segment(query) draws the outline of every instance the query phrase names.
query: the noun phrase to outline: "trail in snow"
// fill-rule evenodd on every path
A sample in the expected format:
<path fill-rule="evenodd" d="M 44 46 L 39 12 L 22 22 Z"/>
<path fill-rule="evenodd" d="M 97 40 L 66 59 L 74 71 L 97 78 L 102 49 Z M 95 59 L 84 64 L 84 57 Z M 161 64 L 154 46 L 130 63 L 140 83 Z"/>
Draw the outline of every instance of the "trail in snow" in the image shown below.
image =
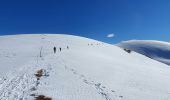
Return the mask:
<path fill-rule="evenodd" d="M 28 71 L 28 69 L 23 69 L 18 75 L 14 76 L 10 79 L 6 80 L 3 84 L 0 85 L 2 85 L 0 89 L 0 100 L 21 100 L 23 99 L 25 95 L 30 95 L 28 94 L 30 90 L 34 85 L 36 81 L 35 82 L 35 77 L 30 73 L 25 71 Z"/>
<path fill-rule="evenodd" d="M 34 75 L 36 70 L 42 68 L 46 71 L 52 70 L 52 68 L 45 68 L 48 67 L 44 65 L 48 65 L 53 66 L 49 64 L 51 63 L 42 63 L 49 61 L 41 54 L 43 49 L 43 45 L 42 47 L 41 45 L 40 54 L 36 59 L 37 59 L 36 62 L 33 63 L 29 65 L 30 64 L 23 66 L 23 68 L 18 71 L 18 74 L 9 79 L 8 79 L 2 83 L 1 82 L 0 94 L 0 100 L 9 100 L 13 99 L 14 100 L 18 100 L 29 99 L 36 96 L 37 95 L 41 95 L 35 90 L 37 90 L 40 83 L 41 83 L 41 79 L 39 80 L 36 79 L 35 75 Z M 102 86 L 102 88 L 100 83 L 96 83 L 92 81 L 88 81 L 86 77 L 84 75 L 80 74 L 78 74 L 78 72 L 73 69 L 69 68 L 70 67 L 65 66 L 65 69 L 70 71 L 75 75 L 76 75 L 80 76 L 82 81 L 88 85 L 89 85 L 96 88 L 97 91 L 96 92 L 98 93 L 107 100 L 113 100 L 109 97 L 109 93 L 107 91 L 105 86 Z M 46 56 L 48 56 L 47 54 Z M 43 64 L 43 68 L 42 66 Z"/>
<path fill-rule="evenodd" d="M 19 70 L 17 75 L 15 75 L 9 79 L 7 79 L 1 84 L 0 93 L 0 100 L 22 100 L 29 99 L 27 100 L 34 99 L 31 96 L 36 89 L 38 88 L 38 84 L 39 84 L 41 80 L 37 80 L 36 76 L 35 78 L 35 73 L 38 69 L 42 68 L 39 64 L 37 63 L 43 63 L 41 62 L 45 61 L 41 58 L 40 57 L 38 62 L 34 62 L 31 64 L 30 65 L 28 64 L 24 66 L 23 67 L 23 68 Z M 45 75 L 48 76 L 47 68 L 45 66 L 43 67 Z M 34 94 L 36 94 L 35 92 Z"/>
<path fill-rule="evenodd" d="M 66 66 L 65 65 L 65 69 L 70 71 L 75 75 L 79 76 L 85 84 L 95 87 L 98 93 L 103 96 L 106 100 L 112 100 L 109 96 L 108 92 L 106 91 L 106 87 L 104 86 L 101 87 L 101 83 L 96 83 L 93 81 L 89 81 L 84 75 L 80 74 L 75 70 L 71 68 L 69 68 Z"/>
<path fill-rule="evenodd" d="M 78 72 L 74 69 L 66 65 L 65 66 L 64 65 L 65 69 L 71 72 L 75 75 L 79 77 L 80 77 L 81 80 L 86 84 L 92 86 L 90 87 L 95 87 L 97 93 L 101 95 L 101 96 L 105 98 L 105 100 L 113 100 L 113 96 L 115 100 L 115 97 L 117 97 L 117 100 L 122 99 L 123 99 L 123 96 L 122 95 L 118 95 L 115 93 L 117 92 L 111 89 L 109 89 L 104 85 L 101 84 L 103 83 L 92 81 L 94 80 L 89 80 L 86 76 Z M 61 58 L 64 64 L 66 64 L 63 59 L 60 57 L 60 60 Z"/>
<path fill-rule="evenodd" d="M 99 41 L 94 41 L 87 39 L 76 37 L 60 35 L 56 35 L 56 37 L 53 35 L 32 35 L 28 36 L 17 36 L 4 38 L 4 41 L 1 42 L 2 46 L 1 51 L 6 51 L 6 53 L 0 53 L 1 59 L 1 65 L 5 66 L 1 68 L 2 72 L 8 72 L 8 68 L 13 71 L 5 77 L 4 75 L 0 80 L 0 100 L 32 100 L 36 96 L 41 95 L 50 96 L 54 100 L 120 100 L 169 100 L 169 86 L 170 88 L 169 73 L 170 71 L 168 66 L 147 58 L 134 52 L 130 54 L 128 54 L 121 49 L 116 47 L 112 45 L 104 45 L 100 46 L 94 45 L 90 45 L 87 43 L 96 43 Z M 45 74 L 39 80 L 35 77 L 35 73 L 42 68 Z M 52 51 L 54 46 L 58 47 L 56 48 L 62 47 L 62 52 L 58 51 L 55 55 Z M 14 48 L 13 53 L 10 54 L 11 49 L 6 45 L 13 45 L 10 48 Z M 70 46 L 69 50 L 65 49 L 68 44 Z M 26 45 L 24 44 L 28 44 L 26 48 L 22 48 Z"/>
<path fill-rule="evenodd" d="M 107 93 L 102 90 L 100 86 L 96 86 L 98 85 L 94 83 L 89 84 L 91 83 L 87 81 L 85 76 L 81 74 L 78 74 L 78 72 L 77 72 L 73 69 L 70 68 L 66 66 L 62 66 L 65 71 L 61 73 L 66 74 L 70 72 L 75 74 L 72 75 L 76 75 L 79 76 L 81 75 L 82 78 L 80 80 L 82 80 L 83 83 L 86 83 L 86 85 L 90 85 L 92 88 L 93 89 L 97 88 L 96 89 L 97 91 L 95 92 L 99 94 L 107 100 L 114 100 L 110 98 Z M 49 71 L 49 73 L 54 73 L 52 74 L 55 75 L 60 74 L 58 73 L 54 70 L 60 70 L 59 66 L 58 69 L 54 68 L 56 69 L 53 68 L 56 67 L 56 64 L 66 65 L 65 62 L 62 61 L 61 58 L 60 59 L 58 55 L 56 59 L 55 56 L 57 55 L 51 55 L 47 57 L 52 59 L 50 60 L 54 60 L 49 62 L 51 62 L 57 61 L 54 63 L 45 63 L 47 62 L 45 57 L 44 60 L 44 61 L 41 65 L 48 67 L 46 69 L 46 71 Z M 49 81 L 47 81 L 41 82 L 41 78 L 39 82 L 39 84 L 44 85 L 40 87 L 46 87 L 44 86 L 51 84 L 47 82 Z M 36 91 L 32 93 L 31 92 L 31 96 L 33 93 L 33 97 L 35 95 L 41 95 Z M 50 77 L 56 78 L 57 77 L 53 76 L 50 74 L 49 78 Z M 81 90 L 82 89 L 83 92 L 83 89 L 82 88 L 79 89 Z M 79 80 L 74 80 L 74 81 L 78 81 Z M 49 61 L 49 59 L 47 60 Z M 93 88 L 94 86 L 95 88 Z M 105 88 L 104 86 L 103 88 Z"/>
<path fill-rule="evenodd" d="M 34 74 L 38 66 L 39 65 L 37 64 L 42 62 L 39 60 L 43 60 L 41 53 L 42 53 L 43 46 L 41 46 L 40 53 L 36 58 L 36 62 L 34 61 L 33 60 L 30 64 L 26 64 L 26 65 L 21 67 L 21 68 L 17 70 L 19 71 L 8 73 L 13 77 L 8 78 L 4 78 L 0 80 L 2 81 L 0 84 L 0 100 L 22 100 L 27 98 L 33 90 L 35 88 L 37 88 L 37 80 Z"/>

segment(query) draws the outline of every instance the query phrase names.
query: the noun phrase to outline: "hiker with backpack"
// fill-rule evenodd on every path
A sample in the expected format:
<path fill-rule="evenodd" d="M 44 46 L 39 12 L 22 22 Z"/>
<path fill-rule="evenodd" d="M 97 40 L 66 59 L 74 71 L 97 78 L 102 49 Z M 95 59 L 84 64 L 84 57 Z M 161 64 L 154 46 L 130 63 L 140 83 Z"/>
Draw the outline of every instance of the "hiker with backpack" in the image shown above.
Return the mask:
<path fill-rule="evenodd" d="M 59 49 L 60 53 L 61 51 L 61 46 Z"/>
<path fill-rule="evenodd" d="M 56 52 L 56 47 L 54 47 L 53 49 L 54 51 L 54 55 Z"/>
<path fill-rule="evenodd" d="M 67 46 L 67 49 L 69 49 L 69 46 Z"/>

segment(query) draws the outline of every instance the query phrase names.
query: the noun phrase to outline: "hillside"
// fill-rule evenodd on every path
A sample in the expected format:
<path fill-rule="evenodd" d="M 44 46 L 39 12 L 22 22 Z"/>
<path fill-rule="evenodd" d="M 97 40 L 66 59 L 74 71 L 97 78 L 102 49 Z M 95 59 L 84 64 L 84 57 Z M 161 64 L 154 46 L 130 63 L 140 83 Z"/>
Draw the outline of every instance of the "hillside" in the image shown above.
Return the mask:
<path fill-rule="evenodd" d="M 169 78 L 170 74 L 170 68 L 169 66 L 156 61 L 134 52 L 128 53 L 119 47 L 98 41 L 86 38 L 75 36 L 70 35 L 40 34 L 32 34 L 28 35 L 22 35 L 0 36 L 0 100 L 32 100 L 40 95 L 48 96 L 54 100 L 170 100 L 170 82 Z M 57 50 L 56 54 L 53 53 L 53 47 L 56 46 Z M 61 53 L 59 50 L 60 46 L 62 48 Z M 69 49 L 65 48 L 69 45 Z"/>
<path fill-rule="evenodd" d="M 118 44 L 116 44 L 120 47 L 124 48 L 129 49 L 142 54 L 146 56 L 156 60 L 164 63 L 170 65 L 170 43 L 166 42 L 159 41 L 149 40 L 132 40 L 128 41 L 125 41 Z"/>

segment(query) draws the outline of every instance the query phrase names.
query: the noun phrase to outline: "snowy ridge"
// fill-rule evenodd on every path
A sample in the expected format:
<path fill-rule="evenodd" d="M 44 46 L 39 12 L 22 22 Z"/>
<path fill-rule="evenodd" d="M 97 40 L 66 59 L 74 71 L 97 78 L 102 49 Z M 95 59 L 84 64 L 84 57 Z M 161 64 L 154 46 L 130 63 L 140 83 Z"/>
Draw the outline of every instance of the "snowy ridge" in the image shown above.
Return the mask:
<path fill-rule="evenodd" d="M 132 50 L 136 52 L 140 53 L 149 57 L 156 60 L 164 63 L 170 65 L 170 43 L 166 42 L 159 41 L 153 40 L 132 40 L 128 41 L 125 41 L 118 44 L 116 44 L 120 47 Z"/>
<path fill-rule="evenodd" d="M 0 100 L 33 100 L 36 96 L 43 95 L 50 97 L 54 100 L 169 100 L 170 98 L 170 79 L 169 81 L 170 70 L 169 66 L 153 60 L 134 52 L 128 53 L 116 46 L 85 38 L 81 37 L 68 35 L 40 34 L 34 34 L 29 35 L 24 35 L 2 36 L 0 38 L 0 68 L 3 70 L 0 70 L 1 77 L 0 84 Z M 36 72 L 41 69 L 43 70 L 43 75 L 37 79 Z M 56 46 L 57 50 L 56 54 L 53 53 L 53 47 Z M 62 48 L 61 52 L 57 49 L 61 47 Z M 69 45 L 69 49 L 65 48 Z"/>

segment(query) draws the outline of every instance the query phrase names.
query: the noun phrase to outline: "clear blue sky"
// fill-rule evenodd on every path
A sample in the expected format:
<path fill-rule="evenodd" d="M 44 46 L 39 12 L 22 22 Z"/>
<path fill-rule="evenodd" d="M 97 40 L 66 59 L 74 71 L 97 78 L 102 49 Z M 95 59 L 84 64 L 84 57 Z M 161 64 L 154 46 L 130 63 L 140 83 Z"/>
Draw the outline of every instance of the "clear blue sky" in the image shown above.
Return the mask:
<path fill-rule="evenodd" d="M 43 33 L 58 33 L 71 34 L 83 36 L 88 37 L 107 42 L 112 43 L 118 43 L 116 42 L 132 39 L 153 39 L 157 40 L 170 41 L 170 0 L 0 0 L 0 35 L 10 34 Z M 106 38 L 107 34 L 110 34 L 113 33 L 114 37 L 110 38 Z"/>

